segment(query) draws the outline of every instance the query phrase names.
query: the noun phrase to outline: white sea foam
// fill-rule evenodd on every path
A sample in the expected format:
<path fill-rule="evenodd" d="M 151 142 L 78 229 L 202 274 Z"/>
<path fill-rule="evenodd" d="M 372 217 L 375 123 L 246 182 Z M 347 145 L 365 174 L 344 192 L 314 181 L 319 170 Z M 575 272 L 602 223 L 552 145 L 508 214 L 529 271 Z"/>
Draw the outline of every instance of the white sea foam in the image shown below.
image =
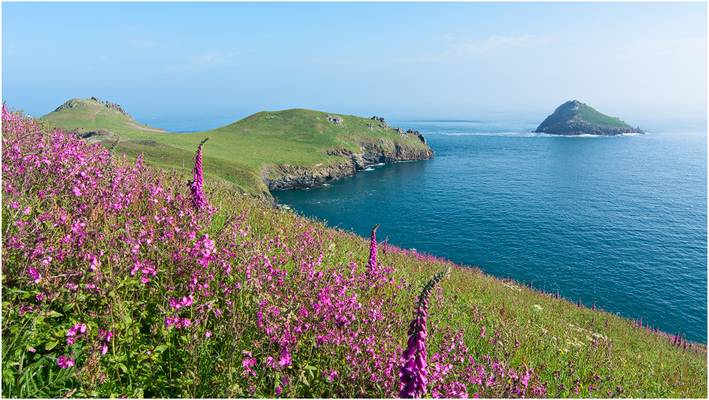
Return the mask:
<path fill-rule="evenodd" d="M 371 167 L 367 167 L 369 168 L 364 169 L 364 171 L 374 171 L 375 169 Z"/>
<path fill-rule="evenodd" d="M 507 137 L 552 137 L 575 138 L 596 138 L 611 137 L 638 136 L 638 133 L 628 133 L 617 135 L 598 135 L 590 134 L 570 135 L 566 135 L 531 132 L 439 132 L 434 134 L 446 136 L 484 136 Z"/>

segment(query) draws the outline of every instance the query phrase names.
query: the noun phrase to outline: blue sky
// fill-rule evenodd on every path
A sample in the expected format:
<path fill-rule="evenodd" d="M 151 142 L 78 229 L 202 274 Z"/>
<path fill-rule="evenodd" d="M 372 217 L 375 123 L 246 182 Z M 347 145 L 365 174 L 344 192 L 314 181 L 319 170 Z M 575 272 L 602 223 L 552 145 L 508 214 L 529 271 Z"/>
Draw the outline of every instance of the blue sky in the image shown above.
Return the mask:
<path fill-rule="evenodd" d="M 297 4 L 259 3 L 2 3 L 3 101 L 36 116 L 50 111 L 69 98 L 96 96 L 118 102 L 139 119 L 206 118 L 233 120 L 261 110 L 300 107 L 364 115 L 376 114 L 392 118 L 469 118 L 498 114 L 543 117 L 566 99 L 578 98 L 602 111 L 638 123 L 654 118 L 704 119 L 706 111 L 706 5 L 702 3 L 473 3 L 457 4 L 383 3 Z"/>

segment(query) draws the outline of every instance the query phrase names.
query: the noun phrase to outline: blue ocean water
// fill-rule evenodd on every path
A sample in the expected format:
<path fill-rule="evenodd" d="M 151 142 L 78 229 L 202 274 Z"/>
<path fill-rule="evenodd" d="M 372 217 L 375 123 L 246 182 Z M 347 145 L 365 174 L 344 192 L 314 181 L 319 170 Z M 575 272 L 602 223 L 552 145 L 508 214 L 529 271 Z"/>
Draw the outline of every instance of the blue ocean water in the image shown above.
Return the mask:
<path fill-rule="evenodd" d="M 637 136 L 572 138 L 528 135 L 535 125 L 525 122 L 447 121 L 403 121 L 396 125 L 422 131 L 436 153 L 435 159 L 379 167 L 322 188 L 274 193 L 279 201 L 304 214 L 366 236 L 374 223 L 381 223 L 380 236 L 399 246 L 445 257 L 459 263 L 478 266 L 494 276 L 511 278 L 583 303 L 644 321 L 669 333 L 683 332 L 688 339 L 707 343 L 707 142 L 705 129 L 678 132 L 667 130 Z"/>

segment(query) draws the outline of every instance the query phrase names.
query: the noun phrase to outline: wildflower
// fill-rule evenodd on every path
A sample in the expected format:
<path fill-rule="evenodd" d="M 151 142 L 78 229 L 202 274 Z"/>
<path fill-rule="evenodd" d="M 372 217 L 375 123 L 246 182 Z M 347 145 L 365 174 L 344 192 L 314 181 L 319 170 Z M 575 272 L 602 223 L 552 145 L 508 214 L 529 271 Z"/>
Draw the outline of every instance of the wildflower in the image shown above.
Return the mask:
<path fill-rule="evenodd" d="M 408 345 L 402 356 L 402 364 L 400 368 L 400 391 L 399 396 L 403 398 L 419 398 L 424 396 L 426 392 L 427 380 L 427 351 L 426 346 L 427 330 L 426 326 L 430 293 L 433 289 L 446 275 L 448 271 L 438 273 L 425 285 L 419 296 L 414 319 L 410 322 Z"/>
<path fill-rule="evenodd" d="M 207 201 L 203 191 L 203 180 L 202 157 L 202 145 L 209 139 L 205 139 L 199 144 L 197 152 L 195 156 L 195 163 L 193 171 L 193 180 L 189 184 L 192 197 L 192 201 L 195 208 L 201 209 L 207 205 Z"/>
<path fill-rule="evenodd" d="M 338 376 L 338 372 L 335 370 L 331 370 L 330 372 L 324 371 L 323 370 L 323 374 L 325 377 L 329 382 L 333 382 L 336 377 Z"/>
<path fill-rule="evenodd" d="M 78 323 L 73 326 L 67 331 L 66 336 L 67 337 L 66 341 L 68 345 L 73 345 L 78 337 L 86 333 L 87 329 L 87 325 L 82 323 Z"/>
<path fill-rule="evenodd" d="M 102 342 L 101 347 L 101 355 L 105 355 L 108 351 L 108 344 L 111 340 L 113 333 L 109 331 L 103 329 L 99 329 L 99 332 L 98 339 Z"/>
<path fill-rule="evenodd" d="M 256 359 L 252 357 L 252 353 L 247 351 L 242 351 L 242 353 L 245 357 L 242 362 L 242 366 L 246 375 L 256 376 L 256 374 L 253 368 L 256 364 Z"/>
<path fill-rule="evenodd" d="M 30 277 L 34 282 L 34 283 L 38 283 L 40 282 L 42 278 L 40 273 L 34 267 L 30 267 L 27 272 Z"/>
<path fill-rule="evenodd" d="M 377 271 L 377 248 L 376 231 L 380 225 L 376 224 L 371 231 L 370 248 L 370 252 L 369 259 L 367 265 L 367 271 L 371 274 L 375 274 Z"/>
<path fill-rule="evenodd" d="M 65 355 L 62 355 L 57 358 L 57 363 L 60 368 L 64 369 L 72 367 L 75 365 L 75 360 Z"/>
<path fill-rule="evenodd" d="M 521 379 L 521 384 L 525 387 L 527 387 L 529 382 L 530 376 L 531 378 L 530 370 L 527 369 Z"/>
<path fill-rule="evenodd" d="M 212 332 L 209 330 L 205 332 L 205 336 L 206 338 L 210 338 L 212 336 Z"/>
<path fill-rule="evenodd" d="M 284 348 L 281 352 L 279 360 L 279 365 L 282 367 L 292 365 L 292 358 L 290 353 L 287 348 Z"/>

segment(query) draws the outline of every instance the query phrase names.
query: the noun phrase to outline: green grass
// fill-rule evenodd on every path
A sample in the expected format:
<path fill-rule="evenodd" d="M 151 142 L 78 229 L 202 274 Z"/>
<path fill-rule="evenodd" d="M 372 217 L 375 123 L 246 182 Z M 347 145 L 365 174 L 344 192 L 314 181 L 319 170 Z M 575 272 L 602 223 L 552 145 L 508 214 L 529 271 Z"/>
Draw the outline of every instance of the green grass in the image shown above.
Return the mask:
<path fill-rule="evenodd" d="M 612 127 L 630 127 L 625 122 L 616 117 L 612 117 L 601 113 L 589 106 L 585 104 L 581 104 L 578 115 L 581 119 L 593 124 L 594 124 Z"/>
<path fill-rule="evenodd" d="M 392 129 L 380 127 L 375 121 L 351 115 L 341 115 L 303 109 L 295 109 L 271 112 L 260 112 L 226 126 L 209 131 L 181 134 L 172 133 L 148 127 L 137 122 L 129 116 L 108 108 L 94 100 L 72 99 L 74 107 L 61 109 L 45 115 L 40 120 L 50 125 L 69 130 L 88 131 L 102 129 L 110 131 L 120 136 L 120 140 L 116 146 L 117 150 L 134 157 L 143 152 L 148 163 L 186 173 L 191 169 L 192 158 L 196 147 L 204 138 L 209 138 L 208 146 L 209 151 L 205 153 L 205 162 L 218 166 L 211 175 L 235 185 L 241 192 L 270 196 L 262 178 L 263 171 L 266 167 L 282 164 L 305 166 L 343 162 L 343 158 L 327 154 L 328 150 L 343 149 L 358 152 L 362 143 L 383 143 L 392 147 L 397 143 L 417 148 L 427 146 L 412 136 L 402 136 Z M 343 119 L 341 126 L 328 122 L 327 116 L 337 116 Z"/>

